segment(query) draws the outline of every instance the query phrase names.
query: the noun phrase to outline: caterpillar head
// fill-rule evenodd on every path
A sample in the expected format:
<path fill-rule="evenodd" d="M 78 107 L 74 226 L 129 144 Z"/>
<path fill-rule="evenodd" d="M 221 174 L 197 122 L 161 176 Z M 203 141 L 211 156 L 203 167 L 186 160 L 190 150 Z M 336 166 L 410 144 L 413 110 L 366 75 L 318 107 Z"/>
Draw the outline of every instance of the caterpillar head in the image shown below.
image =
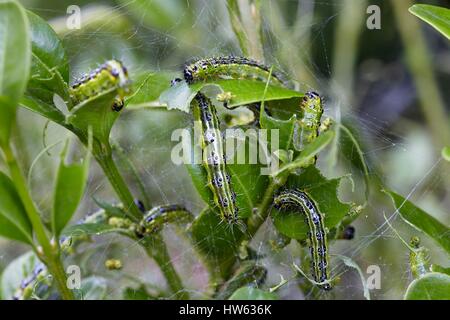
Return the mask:
<path fill-rule="evenodd" d="M 324 110 L 323 109 L 322 100 L 321 96 L 317 93 L 313 91 L 310 91 L 306 92 L 303 98 L 301 103 L 301 107 L 305 113 L 312 114 L 314 114 L 318 119 L 319 117 L 319 120 L 322 115 Z"/>

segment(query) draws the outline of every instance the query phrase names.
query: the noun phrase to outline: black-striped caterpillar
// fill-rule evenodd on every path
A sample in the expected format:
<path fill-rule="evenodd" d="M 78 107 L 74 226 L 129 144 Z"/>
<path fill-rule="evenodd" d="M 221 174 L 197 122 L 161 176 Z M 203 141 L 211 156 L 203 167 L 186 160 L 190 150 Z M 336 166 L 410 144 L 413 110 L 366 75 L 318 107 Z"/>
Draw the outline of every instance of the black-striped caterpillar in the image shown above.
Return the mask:
<path fill-rule="evenodd" d="M 73 84 L 69 91 L 71 100 L 73 105 L 76 105 L 88 99 L 100 94 L 106 90 L 116 88 L 117 92 L 117 96 L 111 108 L 115 111 L 120 111 L 123 107 L 124 103 L 124 99 L 130 92 L 130 82 L 127 69 L 120 61 L 114 60 L 109 60 L 96 69 Z"/>
<path fill-rule="evenodd" d="M 227 57 L 216 57 L 204 59 L 200 59 L 186 65 L 183 72 L 184 78 L 189 85 L 195 82 L 219 79 L 242 79 L 257 80 L 265 82 L 268 82 L 270 75 L 275 85 L 283 85 L 284 82 L 279 74 L 271 72 L 270 67 L 267 66 L 254 60 L 243 57 L 225 56 Z"/>
<path fill-rule="evenodd" d="M 298 124 L 295 128 L 294 137 L 294 145 L 296 149 L 300 151 L 303 150 L 306 145 L 310 143 L 317 138 L 319 134 L 319 130 L 321 126 L 321 120 L 323 113 L 323 107 L 322 100 L 319 94 L 315 92 L 310 91 L 305 94 L 301 102 L 300 107 L 303 114 Z M 309 164 L 313 164 L 316 162 L 316 158 L 313 158 Z"/>
<path fill-rule="evenodd" d="M 311 265 L 312 275 L 314 280 L 321 289 L 328 290 L 332 288 L 329 282 L 330 278 L 329 271 L 328 247 L 327 240 L 327 231 L 325 227 L 324 218 L 314 201 L 304 192 L 299 190 L 284 190 L 274 197 L 274 206 L 278 209 L 294 208 L 304 215 L 306 224 L 308 225 L 309 231 L 308 233 L 310 245 Z"/>
<path fill-rule="evenodd" d="M 179 205 L 164 205 L 153 208 L 145 214 L 139 225 L 138 233 L 140 236 L 152 234 L 156 232 L 160 231 L 165 224 L 170 223 L 184 224 L 192 222 L 194 218 L 191 212 L 184 207 Z"/>
<path fill-rule="evenodd" d="M 219 207 L 221 218 L 229 224 L 235 224 L 239 222 L 238 213 L 239 209 L 236 205 L 236 195 L 232 188 L 231 181 L 231 177 L 227 171 L 226 166 L 226 161 L 223 150 L 223 143 L 220 132 L 219 123 L 216 110 L 214 106 L 208 98 L 199 92 L 195 97 L 194 110 L 194 118 L 202 124 L 202 139 L 201 144 L 203 152 L 202 162 L 208 177 L 208 185 L 213 194 L 215 206 Z M 198 60 L 186 65 L 183 71 L 183 75 L 185 80 L 188 84 L 192 84 L 201 81 L 220 79 L 249 79 L 267 82 L 272 81 L 277 85 L 285 85 L 280 75 L 272 72 L 270 68 L 254 60 L 243 57 L 226 56 L 228 57 L 216 57 Z M 233 96 L 231 92 L 227 92 L 225 96 L 219 98 L 223 100 L 225 106 Z M 173 84 L 180 79 L 175 79 L 172 83 Z"/>
<path fill-rule="evenodd" d="M 226 160 L 224 154 L 222 137 L 220 132 L 219 123 L 216 110 L 214 106 L 206 96 L 199 92 L 196 96 L 193 105 L 194 118 L 197 123 L 201 123 L 201 145 L 203 153 L 202 158 L 202 164 L 207 173 L 208 185 L 213 194 L 215 205 L 219 208 L 221 217 L 224 221 L 230 224 L 238 223 L 238 208 L 236 205 L 236 195 L 232 187 L 231 178 L 227 171 L 226 164 Z"/>

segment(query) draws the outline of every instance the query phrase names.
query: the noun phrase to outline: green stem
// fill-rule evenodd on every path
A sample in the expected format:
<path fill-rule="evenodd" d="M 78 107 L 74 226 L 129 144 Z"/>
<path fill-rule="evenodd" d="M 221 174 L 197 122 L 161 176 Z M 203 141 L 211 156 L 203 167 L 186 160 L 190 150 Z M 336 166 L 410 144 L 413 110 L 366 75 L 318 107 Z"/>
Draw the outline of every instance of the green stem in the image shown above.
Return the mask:
<path fill-rule="evenodd" d="M 46 233 L 44 225 L 28 191 L 26 182 L 21 172 L 11 147 L 9 143 L 5 143 L 2 147 L 5 157 L 12 179 L 24 205 L 28 217 L 31 223 L 38 242 L 42 249 L 42 253 L 38 252 L 43 262 L 47 265 L 49 272 L 53 275 L 62 297 L 65 300 L 73 300 L 74 298 L 73 293 L 66 287 L 67 279 L 59 254 L 59 248 L 51 245 L 50 241 Z"/>
<path fill-rule="evenodd" d="M 177 299 L 185 300 L 189 300 L 189 295 L 187 291 L 185 291 L 184 287 L 180 278 L 172 263 L 168 252 L 161 235 L 155 235 L 150 239 L 148 239 L 142 243 L 148 255 L 152 257 L 156 262 L 159 266 L 163 274 L 164 275 L 171 290 L 174 294 Z"/>
<path fill-rule="evenodd" d="M 269 213 L 269 210 L 273 200 L 273 196 L 276 191 L 280 186 L 284 184 L 287 179 L 287 176 L 285 176 L 276 181 L 272 180 L 267 188 L 262 201 L 256 213 L 252 215 L 249 219 L 248 224 L 248 234 L 250 238 L 255 235 L 259 228 L 263 223 L 266 219 Z"/>
<path fill-rule="evenodd" d="M 141 220 L 143 215 L 134 202 L 134 199 L 122 176 L 119 172 L 112 157 L 111 149 L 109 145 L 105 146 L 98 145 L 94 145 L 93 154 L 99 164 L 102 168 L 109 181 L 129 214 L 131 219 L 138 223 Z M 172 263 L 163 239 L 159 236 L 155 236 L 150 239 L 145 239 L 141 244 L 144 248 L 149 256 L 155 260 L 166 279 L 171 289 L 179 299 L 188 299 L 189 297 L 185 291 L 182 283 Z"/>
<path fill-rule="evenodd" d="M 249 49 L 250 45 L 249 43 L 248 36 L 246 35 L 244 26 L 243 26 L 241 14 L 238 2 L 237 0 L 227 0 L 227 7 L 231 25 L 234 32 L 238 40 L 241 49 L 244 56 L 249 56 Z"/>
<path fill-rule="evenodd" d="M 414 4 L 411 0 L 397 1 L 391 0 L 396 19 L 405 50 L 406 59 L 415 82 L 419 97 L 421 107 L 434 139 L 436 146 L 440 151 L 443 146 L 450 144 L 450 127 L 448 123 L 449 118 L 445 110 L 445 106 L 434 75 L 432 63 L 430 59 L 431 56 L 426 45 L 424 37 L 418 19 L 408 12 L 408 8 Z"/>
<path fill-rule="evenodd" d="M 119 172 L 112 157 L 112 152 L 110 146 L 107 146 L 102 148 L 94 148 L 93 153 L 95 158 L 103 170 L 106 176 L 123 204 L 126 211 L 131 219 L 135 222 L 139 222 L 142 218 L 142 214 L 134 202 L 134 199 L 123 178 Z"/>

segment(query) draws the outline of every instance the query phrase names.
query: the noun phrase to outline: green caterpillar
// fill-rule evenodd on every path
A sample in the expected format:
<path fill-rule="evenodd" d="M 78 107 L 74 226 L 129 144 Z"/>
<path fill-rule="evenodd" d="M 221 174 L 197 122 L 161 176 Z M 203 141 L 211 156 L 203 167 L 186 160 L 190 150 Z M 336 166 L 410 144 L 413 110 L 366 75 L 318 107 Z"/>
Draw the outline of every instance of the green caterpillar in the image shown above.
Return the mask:
<path fill-rule="evenodd" d="M 77 105 L 86 100 L 100 94 L 105 91 L 114 88 L 117 90 L 117 96 L 112 107 L 113 110 L 119 112 L 123 107 L 124 103 L 124 99 L 130 92 L 130 82 L 127 69 L 120 61 L 114 60 L 109 60 L 96 69 L 73 84 L 69 90 L 71 100 L 73 105 Z"/>
<path fill-rule="evenodd" d="M 193 103 L 193 112 L 196 123 L 201 123 L 201 144 L 203 153 L 202 160 L 203 166 L 207 173 L 208 185 L 212 192 L 214 197 L 214 203 L 219 209 L 222 220 L 230 224 L 234 224 L 238 222 L 238 213 L 239 209 L 236 205 L 236 195 L 232 188 L 231 177 L 227 172 L 223 148 L 223 143 L 219 127 L 219 122 L 216 110 L 214 106 L 208 98 L 201 93 L 198 93 L 195 98 L 195 103 Z"/>
<path fill-rule="evenodd" d="M 411 247 L 409 257 L 411 272 L 412 276 L 416 279 L 421 277 L 430 271 L 430 266 L 429 264 L 430 260 L 429 253 L 428 249 L 420 245 L 420 240 L 417 236 L 411 237 L 410 243 Z"/>
<path fill-rule="evenodd" d="M 330 279 L 327 237 L 327 231 L 325 227 L 324 217 L 319 211 L 317 206 L 314 202 L 305 192 L 298 190 L 286 190 L 274 197 L 274 204 L 277 209 L 281 209 L 294 208 L 299 210 L 299 212 L 305 216 L 305 221 L 309 229 L 308 233 L 310 245 L 311 265 L 312 275 L 315 281 L 322 290 L 331 290 L 332 288 L 329 282 Z"/>
<path fill-rule="evenodd" d="M 164 225 L 168 223 L 178 223 L 182 224 L 191 222 L 194 218 L 191 212 L 182 206 L 178 205 L 164 205 L 162 206 L 155 207 L 146 213 L 140 223 L 138 233 L 141 236 L 155 233 L 161 230 Z"/>
<path fill-rule="evenodd" d="M 204 59 L 200 59 L 186 65 L 183 71 L 184 78 L 188 84 L 191 84 L 199 81 L 203 81 L 221 79 L 242 79 L 257 80 L 265 82 L 268 82 L 270 74 L 270 67 L 264 65 L 254 60 L 243 57 L 225 56 L 227 57 L 216 57 Z M 276 73 L 272 73 L 271 80 L 277 85 L 285 85 L 280 75 Z"/>
<path fill-rule="evenodd" d="M 301 102 L 300 107 L 303 113 L 303 115 L 295 129 L 297 132 L 294 133 L 296 146 L 295 144 L 296 150 L 303 150 L 305 146 L 311 142 L 318 137 L 319 133 L 319 129 L 321 125 L 321 118 L 323 114 L 323 107 L 322 100 L 319 94 L 315 92 L 309 91 L 311 92 L 306 92 Z"/>

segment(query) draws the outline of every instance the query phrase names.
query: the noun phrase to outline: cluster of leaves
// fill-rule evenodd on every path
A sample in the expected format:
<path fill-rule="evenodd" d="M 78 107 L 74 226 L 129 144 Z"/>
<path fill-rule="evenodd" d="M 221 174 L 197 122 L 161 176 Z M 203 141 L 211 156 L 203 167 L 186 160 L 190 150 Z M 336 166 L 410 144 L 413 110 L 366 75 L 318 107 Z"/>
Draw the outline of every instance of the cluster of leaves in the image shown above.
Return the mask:
<path fill-rule="evenodd" d="M 366 178 L 367 190 L 370 183 L 364 158 L 356 139 L 346 127 L 338 123 L 301 151 L 295 149 L 295 127 L 302 115 L 298 105 L 303 93 L 250 80 L 217 80 L 189 86 L 183 81 L 170 88 L 168 74 L 147 72 L 136 77 L 134 94 L 126 100 L 127 110 L 150 106 L 155 106 L 189 112 L 191 101 L 199 90 L 213 89 L 232 93 L 233 98 L 227 106 L 234 107 L 261 103 L 271 111 L 269 115 L 262 106 L 258 121 L 262 129 L 279 129 L 280 144 L 277 153 L 281 162 L 280 168 L 269 176 L 261 175 L 261 165 L 247 164 L 229 164 L 228 169 L 232 176 L 241 218 L 247 223 L 247 232 L 231 230 L 222 224 L 212 205 L 212 194 L 206 186 L 205 172 L 200 165 L 186 165 L 195 187 L 207 206 L 185 232 L 208 268 L 215 297 L 238 299 L 277 299 L 276 293 L 254 288 L 255 283 L 263 283 L 265 274 L 248 244 L 261 225 L 268 218 L 274 193 L 281 187 L 306 189 L 318 205 L 320 211 L 326 213 L 325 223 L 333 242 L 345 227 L 357 217 L 360 211 L 355 204 L 342 202 L 337 195 L 342 178 L 326 179 L 314 165 L 304 169 L 305 164 L 332 143 L 349 143 L 358 151 L 356 159 L 351 159 Z M 0 75 L 0 140 L 3 150 L 8 144 L 16 107 L 20 105 L 68 129 L 86 146 L 111 180 L 121 201 L 127 204 L 121 208 L 99 203 L 106 215 L 103 220 L 67 226 L 76 210 L 83 194 L 89 167 L 89 156 L 80 164 L 65 164 L 67 147 L 63 149 L 55 183 L 52 215 L 46 231 L 58 243 L 62 235 L 81 237 L 115 232 L 132 238 L 136 235 L 129 232 L 132 225 L 138 222 L 141 216 L 130 198 L 131 193 L 121 181 L 115 168 L 111 162 L 110 131 L 119 114 L 109 108 L 117 93 L 113 88 L 75 106 L 71 105 L 69 94 L 69 65 L 65 50 L 57 35 L 46 22 L 31 12 L 25 12 L 14 0 L 0 3 L 0 28 L 9 35 L 0 45 L 5 54 L 0 57 L 0 64 L 4 65 Z M 27 205 L 18 187 L 17 176 L 0 173 L 0 235 L 28 244 L 39 255 L 39 243 L 35 243 L 36 226 L 29 214 Z M 403 219 L 436 241 L 446 252 L 450 253 L 449 228 L 396 193 L 387 191 Z M 406 298 L 444 298 L 449 296 L 450 276 L 444 272 L 435 272 L 413 282 L 408 289 Z M 20 279 L 33 271 L 36 255 L 29 254 L 11 264 L 2 275 L 2 297 L 12 298 L 14 287 L 20 287 Z M 272 218 L 277 232 L 302 244 L 307 238 L 307 227 L 299 214 L 281 213 L 274 210 Z M 97 277 L 87 278 L 79 295 L 104 299 L 106 290 L 105 281 Z M 155 249 L 163 243 L 163 238 L 157 235 L 140 242 L 157 262 L 167 258 L 167 252 Z M 184 292 L 175 292 L 181 288 L 174 270 L 162 269 L 172 290 L 181 298 L 188 298 Z M 133 298 L 157 298 L 160 294 L 150 296 L 144 286 L 125 296 Z M 48 266 L 51 273 L 50 263 L 40 256 Z M 57 244 L 58 256 L 62 252 Z"/>

